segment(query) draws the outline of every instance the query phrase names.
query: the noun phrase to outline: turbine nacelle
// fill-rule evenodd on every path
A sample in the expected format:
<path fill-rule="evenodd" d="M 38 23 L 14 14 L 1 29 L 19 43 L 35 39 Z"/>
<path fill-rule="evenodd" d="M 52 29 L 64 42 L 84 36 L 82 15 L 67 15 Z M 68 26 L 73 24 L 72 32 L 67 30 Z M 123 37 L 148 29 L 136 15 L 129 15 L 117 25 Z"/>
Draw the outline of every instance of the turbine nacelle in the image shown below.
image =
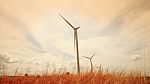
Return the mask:
<path fill-rule="evenodd" d="M 81 27 L 78 27 L 76 28 L 73 29 L 76 30 L 80 28 Z"/>
<path fill-rule="evenodd" d="M 91 57 L 83 56 L 82 57 L 92 60 L 93 56 L 94 58 L 94 53 Z"/>

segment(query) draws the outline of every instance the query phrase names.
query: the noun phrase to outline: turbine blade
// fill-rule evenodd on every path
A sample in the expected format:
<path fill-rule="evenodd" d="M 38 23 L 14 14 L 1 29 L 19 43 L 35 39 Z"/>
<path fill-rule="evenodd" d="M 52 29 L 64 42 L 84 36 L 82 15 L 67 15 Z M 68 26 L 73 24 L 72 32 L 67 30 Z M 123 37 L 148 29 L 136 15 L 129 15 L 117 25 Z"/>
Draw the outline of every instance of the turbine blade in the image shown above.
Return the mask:
<path fill-rule="evenodd" d="M 91 58 L 91 60 L 94 56 L 94 53 Z"/>
<path fill-rule="evenodd" d="M 81 56 L 85 58 L 90 59 L 90 58 L 86 56 Z"/>
<path fill-rule="evenodd" d="M 75 42 L 76 44 L 75 45 L 77 49 L 77 43 L 78 45 L 77 41 L 78 43 L 77 34 L 77 30 L 75 30 Z"/>
<path fill-rule="evenodd" d="M 74 25 L 70 25 L 72 24 L 68 22 L 70 21 L 68 21 L 60 14 L 59 14 L 70 26 L 74 29 L 76 29 L 72 26 Z"/>
<path fill-rule="evenodd" d="M 76 31 L 74 29 L 74 50 L 75 52 L 75 48 L 76 38 Z"/>

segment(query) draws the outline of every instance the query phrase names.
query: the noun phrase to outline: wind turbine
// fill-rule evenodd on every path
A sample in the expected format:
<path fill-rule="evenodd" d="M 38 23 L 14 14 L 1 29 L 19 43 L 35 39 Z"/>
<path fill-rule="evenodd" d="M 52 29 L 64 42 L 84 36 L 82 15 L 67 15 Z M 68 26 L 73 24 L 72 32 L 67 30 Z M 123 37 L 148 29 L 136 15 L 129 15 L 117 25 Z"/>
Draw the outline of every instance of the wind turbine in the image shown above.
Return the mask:
<path fill-rule="evenodd" d="M 75 28 L 70 22 L 69 24 L 69 20 L 68 22 L 61 14 L 59 14 L 63 19 L 63 21 L 64 19 L 66 23 L 67 22 L 71 27 L 74 31 L 74 49 L 76 44 L 76 48 L 77 58 L 77 69 L 79 75 L 80 73 L 80 68 L 79 57 L 79 53 L 78 44 L 78 40 L 77 29 L 81 28 L 79 27 Z"/>
<path fill-rule="evenodd" d="M 99 68 L 98 72 L 102 72 L 103 69 L 101 65 L 98 67 L 95 68 Z"/>
<path fill-rule="evenodd" d="M 94 53 L 91 57 L 84 56 L 82 57 L 86 58 L 90 60 L 91 68 L 91 72 L 93 72 L 93 67 L 92 58 L 94 57 Z"/>
<path fill-rule="evenodd" d="M 15 68 L 11 70 L 15 71 L 14 76 L 16 76 L 18 72 L 18 68 Z"/>

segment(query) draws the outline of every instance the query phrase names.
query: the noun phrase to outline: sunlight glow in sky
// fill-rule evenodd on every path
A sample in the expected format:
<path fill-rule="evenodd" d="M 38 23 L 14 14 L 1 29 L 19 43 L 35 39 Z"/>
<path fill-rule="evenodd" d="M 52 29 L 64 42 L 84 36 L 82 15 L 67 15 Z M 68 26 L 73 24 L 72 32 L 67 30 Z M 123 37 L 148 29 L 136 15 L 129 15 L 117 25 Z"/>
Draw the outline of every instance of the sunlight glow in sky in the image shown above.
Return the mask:
<path fill-rule="evenodd" d="M 102 67 L 107 68 L 111 70 L 122 70 L 137 71 L 137 69 L 141 72 L 144 68 L 148 75 L 150 68 L 150 55 L 149 57 L 150 51 L 150 0 L 8 0 L 0 0 L 0 51 L 1 57 L 5 58 L 4 65 L 5 63 L 5 68 L 10 74 L 14 73 L 15 69 L 23 69 L 26 73 L 39 72 L 43 70 L 47 67 L 49 70 L 60 69 L 66 68 L 68 71 L 72 72 L 76 71 L 76 58 L 74 50 L 73 41 L 73 30 L 66 24 L 58 14 L 59 12 L 70 21 L 75 27 L 80 26 L 80 29 L 78 30 L 79 38 L 79 46 L 80 58 L 81 70 L 83 71 L 91 67 L 88 60 L 81 56 L 92 56 L 93 53 L 95 53 L 95 57 L 93 59 L 94 69 L 97 70 L 96 66 L 102 65 Z M 143 65 L 145 62 L 145 68 Z M 145 56 L 143 55 L 145 51 Z"/>

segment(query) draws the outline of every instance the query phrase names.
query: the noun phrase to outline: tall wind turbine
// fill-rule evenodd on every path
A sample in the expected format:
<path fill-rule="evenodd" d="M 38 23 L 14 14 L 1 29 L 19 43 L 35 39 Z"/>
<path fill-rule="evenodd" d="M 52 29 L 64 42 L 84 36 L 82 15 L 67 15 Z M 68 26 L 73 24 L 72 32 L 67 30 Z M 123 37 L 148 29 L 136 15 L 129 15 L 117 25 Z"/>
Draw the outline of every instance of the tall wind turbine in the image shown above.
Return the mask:
<path fill-rule="evenodd" d="M 78 74 L 80 74 L 80 68 L 79 57 L 79 53 L 78 44 L 78 40 L 77 29 L 81 28 L 79 27 L 75 28 L 70 22 L 69 24 L 69 20 L 68 22 L 61 14 L 59 14 L 63 19 L 63 21 L 64 19 L 66 23 L 67 22 L 71 27 L 74 31 L 74 49 L 76 44 L 77 59 L 77 66 Z"/>
<path fill-rule="evenodd" d="M 84 56 L 82 57 L 86 58 L 90 60 L 91 68 L 91 72 L 93 72 L 93 67 L 92 58 L 94 57 L 94 53 L 91 57 Z"/>

